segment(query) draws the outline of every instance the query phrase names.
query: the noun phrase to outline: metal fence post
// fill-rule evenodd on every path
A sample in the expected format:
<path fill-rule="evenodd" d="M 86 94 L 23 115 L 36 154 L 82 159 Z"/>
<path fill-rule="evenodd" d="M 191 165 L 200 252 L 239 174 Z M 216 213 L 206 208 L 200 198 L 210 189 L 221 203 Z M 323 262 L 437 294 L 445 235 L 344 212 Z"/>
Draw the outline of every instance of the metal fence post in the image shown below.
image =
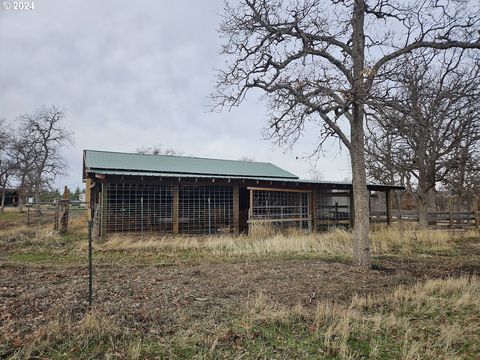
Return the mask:
<path fill-rule="evenodd" d="M 90 219 L 88 222 L 88 268 L 89 274 L 88 295 L 88 299 L 89 305 L 91 308 L 93 301 L 93 275 L 92 254 L 92 222 Z"/>

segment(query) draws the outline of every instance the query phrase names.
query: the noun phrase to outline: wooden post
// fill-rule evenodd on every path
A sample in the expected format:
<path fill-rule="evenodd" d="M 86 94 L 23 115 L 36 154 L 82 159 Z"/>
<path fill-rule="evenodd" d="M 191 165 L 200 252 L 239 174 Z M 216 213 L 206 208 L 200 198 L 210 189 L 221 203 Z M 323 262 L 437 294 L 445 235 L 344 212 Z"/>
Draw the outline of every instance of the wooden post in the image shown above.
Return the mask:
<path fill-rule="evenodd" d="M 387 190 L 385 191 L 386 199 L 386 209 L 387 225 L 391 225 L 392 221 L 392 205 L 391 190 Z"/>
<path fill-rule="evenodd" d="M 249 190 L 249 205 L 248 212 L 247 229 L 247 233 L 250 234 L 251 226 L 250 220 L 252 219 L 253 215 L 253 198 L 254 190 L 250 189 Z"/>
<path fill-rule="evenodd" d="M 354 226 L 354 215 L 355 209 L 354 205 L 353 188 L 350 191 L 350 222 L 352 229 Z"/>
<path fill-rule="evenodd" d="M 107 184 L 105 183 L 101 183 L 100 202 L 101 206 L 100 211 L 101 209 L 100 216 L 100 239 L 101 237 L 102 241 L 107 233 L 107 221 L 108 195 Z"/>
<path fill-rule="evenodd" d="M 237 235 L 239 234 L 239 216 L 240 212 L 239 205 L 239 186 L 234 184 L 233 189 L 233 196 L 232 203 L 233 207 L 232 211 L 233 221 L 233 226 L 234 234 Z"/>
<path fill-rule="evenodd" d="M 315 233 L 316 233 L 317 229 L 316 218 L 317 198 L 317 190 L 313 190 L 310 194 L 310 200 L 311 198 L 310 205 L 310 209 L 311 215 L 310 213 L 311 221 L 311 231 Z"/>
<path fill-rule="evenodd" d="M 54 225 L 54 231 L 58 231 L 59 227 L 59 223 L 60 203 L 60 199 L 56 198 L 55 200 L 55 204 Z"/>
<path fill-rule="evenodd" d="M 69 192 L 67 186 L 65 186 L 64 191 L 63 198 L 61 201 L 61 206 L 60 227 L 60 232 L 62 233 L 66 233 L 68 229 L 69 213 Z"/>
<path fill-rule="evenodd" d="M 453 228 L 453 209 L 454 203 L 453 205 L 453 200 L 450 196 L 450 198 L 448 198 L 448 208 L 449 224 L 449 228 Z"/>
<path fill-rule="evenodd" d="M 175 184 L 173 188 L 173 200 L 172 217 L 172 221 L 173 229 L 172 230 L 174 235 L 178 235 L 179 233 L 179 185 Z"/>
<path fill-rule="evenodd" d="M 91 208 L 91 192 L 92 180 L 89 178 L 86 179 L 85 188 L 85 207 L 87 211 L 88 220 L 92 220 L 93 218 Z"/>

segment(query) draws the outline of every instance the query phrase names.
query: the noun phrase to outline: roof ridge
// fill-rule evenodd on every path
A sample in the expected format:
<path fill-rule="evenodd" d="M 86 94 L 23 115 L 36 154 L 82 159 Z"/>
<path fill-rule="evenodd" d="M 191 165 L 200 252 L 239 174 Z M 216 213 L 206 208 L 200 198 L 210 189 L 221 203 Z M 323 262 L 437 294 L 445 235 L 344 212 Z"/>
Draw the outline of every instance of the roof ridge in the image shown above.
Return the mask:
<path fill-rule="evenodd" d="M 133 155 L 158 156 L 156 157 L 169 157 L 186 158 L 204 160 L 209 160 L 226 161 L 246 163 L 250 163 L 269 164 L 279 168 L 278 166 L 270 162 L 260 161 L 255 161 L 235 160 L 227 159 L 213 158 L 193 156 L 174 155 L 156 154 L 141 153 L 129 152 L 118 151 L 100 150 L 84 149 L 84 151 L 110 153 L 118 154 Z"/>

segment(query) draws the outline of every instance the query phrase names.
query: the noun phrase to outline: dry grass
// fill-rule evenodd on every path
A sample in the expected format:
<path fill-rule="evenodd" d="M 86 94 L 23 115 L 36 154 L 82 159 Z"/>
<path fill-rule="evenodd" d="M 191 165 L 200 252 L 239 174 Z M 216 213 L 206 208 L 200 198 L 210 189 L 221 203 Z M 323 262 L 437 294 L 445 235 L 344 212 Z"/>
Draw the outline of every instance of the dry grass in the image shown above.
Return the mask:
<path fill-rule="evenodd" d="M 334 303 L 320 303 L 313 311 L 300 305 L 290 308 L 277 305 L 268 301 L 263 293 L 258 295 L 246 307 L 245 315 L 236 330 L 245 333 L 241 336 L 247 339 L 256 334 L 262 334 L 258 341 L 262 342 L 265 350 L 271 346 L 279 348 L 287 344 L 302 342 L 305 349 L 312 345 L 321 348 L 321 353 L 326 357 L 347 359 L 364 358 L 388 358 L 417 359 L 421 353 L 421 358 L 462 358 L 470 356 L 480 350 L 480 279 L 475 276 L 434 280 L 429 280 L 411 287 L 401 287 L 384 296 L 355 297 L 348 306 Z M 244 344 L 251 349 L 257 349 L 254 345 Z M 297 355 L 303 351 L 299 347 Z M 267 350 L 263 355 L 268 356 Z"/>
<path fill-rule="evenodd" d="M 46 324 L 29 337 L 10 341 L 22 344 L 12 356 L 13 359 L 37 357 L 46 358 L 114 358 L 127 359 L 150 358 L 233 358 L 241 354 L 243 358 L 326 358 L 353 359 L 361 358 L 378 359 L 435 359 L 474 358 L 480 347 L 480 278 L 466 277 L 431 280 L 408 287 L 400 287 L 383 296 L 356 297 L 347 305 L 321 302 L 315 307 L 279 305 L 262 293 L 255 296 L 241 306 L 238 314 L 226 314 L 218 328 L 196 328 L 195 332 L 185 330 L 159 336 L 139 331 L 131 324 L 126 323 L 121 314 L 111 315 L 95 310 L 91 311 L 78 320 L 63 316 Z"/>
<path fill-rule="evenodd" d="M 455 231 L 432 229 L 420 229 L 416 226 L 412 224 L 394 224 L 391 226 L 382 225 L 373 227 L 370 237 L 372 249 L 373 253 L 381 254 L 396 251 L 402 254 L 411 254 L 421 250 L 427 251 L 431 253 L 440 252 L 447 252 L 453 249 L 457 241 L 478 238 L 480 234 L 474 230 L 462 231 Z"/>
<path fill-rule="evenodd" d="M 77 322 L 69 316 L 60 316 L 56 319 L 49 322 L 27 337 L 21 340 L 9 340 L 12 341 L 22 342 L 26 345 L 13 355 L 11 359 L 23 359 L 35 357 L 36 355 L 51 351 L 53 347 L 60 350 L 60 348 L 71 349 L 63 354 L 59 351 L 57 355 L 62 355 L 61 358 L 72 358 L 78 356 L 86 359 L 86 354 L 82 354 L 85 350 L 91 359 L 95 357 L 95 352 L 88 354 L 92 349 L 90 348 L 92 344 L 109 344 L 114 347 L 122 344 L 123 340 L 128 339 L 130 335 L 130 330 L 121 326 L 120 320 L 95 311 L 88 313 Z M 128 341 L 122 346 L 125 354 L 133 355 L 138 352 Z M 124 358 L 133 359 L 138 358 L 138 356 L 127 356 Z"/>
<path fill-rule="evenodd" d="M 326 257 L 350 257 L 352 252 L 352 235 L 350 231 L 338 228 L 325 233 L 311 234 L 294 229 L 284 232 L 273 232 L 267 228 L 256 227 L 250 236 L 241 235 L 236 237 L 227 235 L 196 237 L 168 237 L 123 235 L 119 234 L 110 235 L 105 243 L 96 244 L 97 250 L 110 251 L 143 250 L 153 250 L 174 255 L 181 252 L 187 252 L 205 254 L 215 257 L 246 256 L 263 256 L 279 254 L 318 255 Z M 457 241 L 478 237 L 478 233 L 473 231 L 461 232 L 453 232 L 442 230 L 421 230 L 413 227 L 387 226 L 372 229 L 370 237 L 373 254 L 389 254 L 393 253 L 406 254 L 422 253 L 435 254 L 445 254 L 453 250 Z"/>
<path fill-rule="evenodd" d="M 22 248 L 30 246 L 57 246 L 61 244 L 61 237 L 58 232 L 54 231 L 49 227 L 28 227 L 25 225 L 20 225 L 22 226 L 13 227 L 6 230 L 0 230 L 0 247 L 5 249 L 18 248 Z"/>

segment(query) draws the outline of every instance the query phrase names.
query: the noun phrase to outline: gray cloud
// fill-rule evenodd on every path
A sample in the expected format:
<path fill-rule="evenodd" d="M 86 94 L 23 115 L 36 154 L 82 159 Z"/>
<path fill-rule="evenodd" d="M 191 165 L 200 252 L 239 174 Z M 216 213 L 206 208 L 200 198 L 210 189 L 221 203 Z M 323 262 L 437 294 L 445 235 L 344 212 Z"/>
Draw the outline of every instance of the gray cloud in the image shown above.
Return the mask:
<path fill-rule="evenodd" d="M 33 111 L 43 105 L 57 104 L 67 109 L 67 126 L 75 132 L 75 146 L 64 150 L 70 167 L 69 174 L 64 178 L 58 179 L 57 184 L 81 185 L 81 150 L 88 148 L 134 152 L 136 148 L 160 143 L 192 155 L 234 159 L 244 156 L 275 163 L 303 177 L 308 176 L 309 163 L 295 157 L 310 152 L 315 146 L 316 132 L 313 126 L 293 150 L 285 153 L 280 149 L 272 149 L 272 143 L 262 139 L 261 130 L 265 123 L 265 106 L 252 96 L 241 108 L 219 114 L 208 111 L 208 95 L 213 91 L 214 69 L 220 67 L 225 59 L 218 56 L 220 40 L 216 32 L 223 8 L 223 1 L 120 1 L 51 0 L 35 2 L 35 10 L 27 12 L 0 11 L 0 56 L 3 65 L 0 74 L 0 116 L 12 120 L 22 113 Z M 339 146 L 331 141 L 330 149 L 318 163 L 318 169 L 328 180 L 341 180 L 350 175 L 347 152 L 337 155 Z"/>

